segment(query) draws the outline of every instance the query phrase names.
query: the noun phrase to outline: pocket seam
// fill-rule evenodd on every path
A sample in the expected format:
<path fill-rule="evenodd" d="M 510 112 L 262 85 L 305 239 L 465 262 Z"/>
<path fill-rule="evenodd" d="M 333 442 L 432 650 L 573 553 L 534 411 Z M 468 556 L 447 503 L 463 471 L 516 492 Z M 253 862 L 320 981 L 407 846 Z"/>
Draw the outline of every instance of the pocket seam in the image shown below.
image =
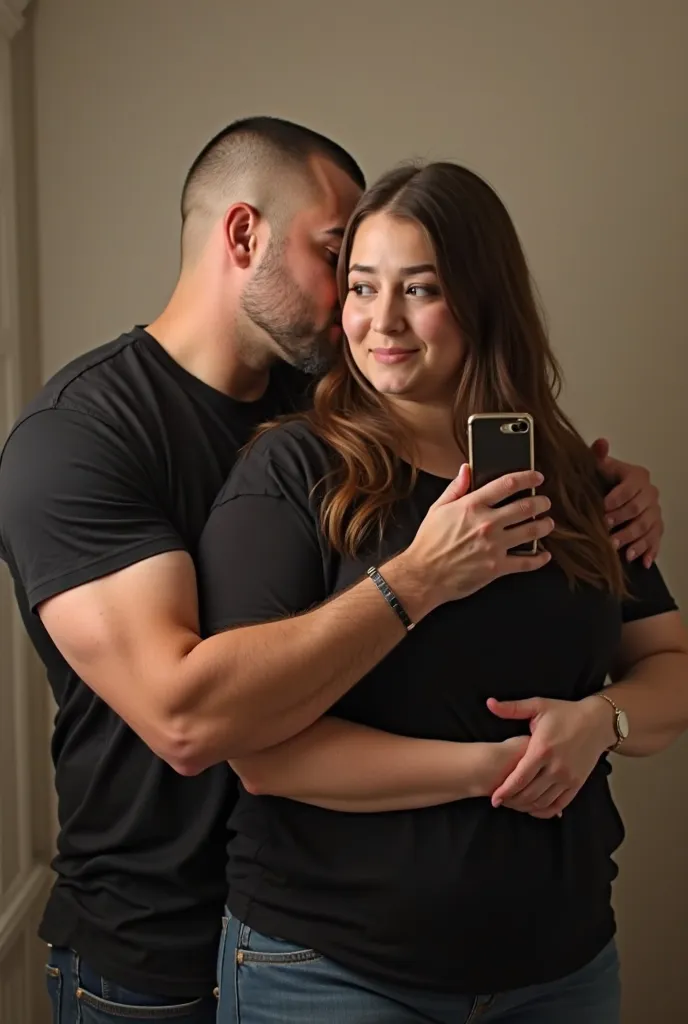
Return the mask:
<path fill-rule="evenodd" d="M 49 963 L 45 964 L 46 985 L 50 1001 L 53 1005 L 55 1020 L 60 1021 L 62 1017 L 61 1011 L 63 982 L 62 971 L 57 967 Z M 54 993 L 50 990 L 54 987 L 55 991 Z"/>
<path fill-rule="evenodd" d="M 293 965 L 307 963 L 311 963 L 325 959 L 324 955 L 312 950 L 305 949 L 296 951 L 281 953 L 277 952 L 271 953 L 242 949 L 237 951 L 237 961 L 239 965 L 250 963 L 272 965 Z"/>
<path fill-rule="evenodd" d="M 163 1017 L 172 1018 L 177 1017 L 182 1018 L 191 1014 L 201 1005 L 202 1001 L 200 997 L 190 1002 L 179 1004 L 172 1004 L 160 1006 L 140 1006 L 118 1003 L 102 998 L 80 987 L 76 991 L 76 996 L 78 1000 L 94 1009 L 123 1019 L 152 1020 Z"/>

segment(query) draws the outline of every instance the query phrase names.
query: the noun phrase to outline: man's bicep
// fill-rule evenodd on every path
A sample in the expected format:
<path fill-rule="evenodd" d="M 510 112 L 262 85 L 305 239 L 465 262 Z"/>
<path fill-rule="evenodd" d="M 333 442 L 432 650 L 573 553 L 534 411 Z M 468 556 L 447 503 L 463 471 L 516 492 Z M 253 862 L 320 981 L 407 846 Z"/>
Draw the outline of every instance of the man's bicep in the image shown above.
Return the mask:
<path fill-rule="evenodd" d="M 320 603 L 327 597 L 323 571 L 323 563 L 315 523 L 304 511 L 283 498 L 264 495 L 239 495 L 213 508 L 201 539 L 198 558 L 198 573 L 202 632 L 208 635 L 233 627 L 284 618 L 307 610 Z"/>
<path fill-rule="evenodd" d="M 172 552 L 141 561 L 122 570 L 61 593 L 39 604 L 38 613 L 45 628 L 63 657 L 84 682 L 123 719 L 158 753 L 165 745 L 165 730 L 174 707 L 175 681 L 184 658 L 199 642 L 195 572 L 190 556 L 184 552 Z"/>
<path fill-rule="evenodd" d="M 131 440 L 121 437 L 112 427 L 83 414 L 60 410 L 44 410 L 20 424 L 9 439 L 0 464 L 0 529 L 4 548 L 13 571 L 25 590 L 32 611 L 47 598 L 90 582 L 163 552 L 184 549 L 184 544 L 161 505 L 149 475 L 133 453 Z"/>

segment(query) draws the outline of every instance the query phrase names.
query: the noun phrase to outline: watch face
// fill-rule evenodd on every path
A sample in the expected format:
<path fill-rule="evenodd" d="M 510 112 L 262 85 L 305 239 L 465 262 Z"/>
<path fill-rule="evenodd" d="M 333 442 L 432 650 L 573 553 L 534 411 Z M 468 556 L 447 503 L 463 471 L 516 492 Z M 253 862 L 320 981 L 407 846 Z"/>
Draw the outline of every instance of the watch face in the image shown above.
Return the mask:
<path fill-rule="evenodd" d="M 619 711 L 617 718 L 617 727 L 619 735 L 622 739 L 626 739 L 629 734 L 629 725 L 627 716 L 624 711 Z"/>

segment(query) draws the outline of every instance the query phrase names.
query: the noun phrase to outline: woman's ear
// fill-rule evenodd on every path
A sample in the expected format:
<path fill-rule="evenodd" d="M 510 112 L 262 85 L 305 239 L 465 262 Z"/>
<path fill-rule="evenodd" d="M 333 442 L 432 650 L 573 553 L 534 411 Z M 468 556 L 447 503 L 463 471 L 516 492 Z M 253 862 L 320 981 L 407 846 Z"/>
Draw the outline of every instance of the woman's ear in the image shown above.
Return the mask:
<path fill-rule="evenodd" d="M 236 203 L 229 207 L 225 214 L 223 222 L 224 232 L 225 249 L 233 264 L 242 269 L 247 269 L 255 256 L 257 245 L 257 228 L 261 217 L 255 208 L 245 203 Z"/>

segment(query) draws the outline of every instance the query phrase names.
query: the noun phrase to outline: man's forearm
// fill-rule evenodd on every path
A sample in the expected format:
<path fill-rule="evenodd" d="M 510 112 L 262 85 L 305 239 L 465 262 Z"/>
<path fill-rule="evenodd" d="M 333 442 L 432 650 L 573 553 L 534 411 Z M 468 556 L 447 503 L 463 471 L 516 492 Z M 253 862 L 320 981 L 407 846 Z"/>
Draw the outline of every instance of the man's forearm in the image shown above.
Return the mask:
<path fill-rule="evenodd" d="M 391 734 L 327 715 L 302 733 L 272 748 L 250 756 L 229 761 L 251 794 L 279 796 L 337 811 L 370 813 L 421 808 L 484 794 L 485 744 L 419 739 Z"/>
<path fill-rule="evenodd" d="M 234 629 L 193 644 L 183 658 L 180 699 L 174 712 L 189 735 L 189 771 L 199 771 L 210 765 L 272 747 L 308 728 L 383 658 L 405 637 L 405 628 L 371 581 L 366 579 L 312 612 L 284 620 Z M 402 554 L 384 566 L 385 576 L 416 622 L 432 609 L 422 580 Z"/>

